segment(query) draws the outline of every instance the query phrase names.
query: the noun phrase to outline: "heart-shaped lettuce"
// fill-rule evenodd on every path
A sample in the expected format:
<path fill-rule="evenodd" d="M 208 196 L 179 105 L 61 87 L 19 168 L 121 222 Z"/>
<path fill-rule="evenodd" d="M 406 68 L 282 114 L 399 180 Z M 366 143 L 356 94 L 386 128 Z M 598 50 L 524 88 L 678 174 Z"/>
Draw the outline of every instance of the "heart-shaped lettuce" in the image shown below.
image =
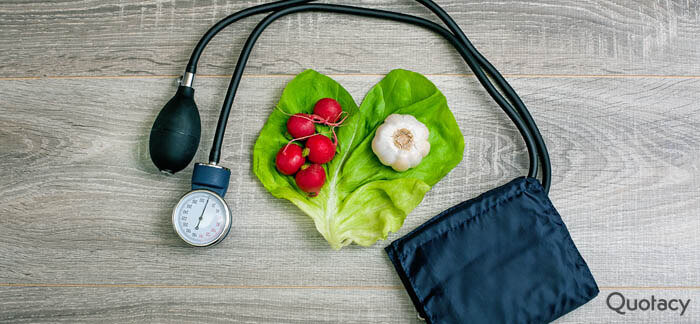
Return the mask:
<path fill-rule="evenodd" d="M 254 172 L 264 186 L 273 196 L 289 200 L 312 218 L 317 229 L 335 250 L 354 242 L 363 246 L 370 246 L 380 239 L 386 239 L 388 233 L 397 231 L 402 225 L 406 216 L 421 202 L 426 192 L 462 160 L 464 148 L 464 138 L 448 106 L 444 95 L 426 78 L 420 74 L 404 70 L 394 70 L 372 88 L 358 108 L 350 94 L 336 81 L 313 70 L 307 70 L 297 76 L 287 85 L 277 106 L 262 129 L 254 147 L 253 158 Z M 335 158 L 326 165 L 327 181 L 318 196 L 312 198 L 297 188 L 293 176 L 286 176 L 277 171 L 275 165 L 275 154 L 291 139 L 286 131 L 287 114 L 312 113 L 315 103 L 321 98 L 332 98 L 338 101 L 349 116 L 337 131 L 339 146 Z M 370 147 L 376 128 L 383 123 L 386 117 L 394 113 L 412 115 L 429 128 L 431 151 L 418 166 L 405 172 L 397 172 L 381 163 Z"/>

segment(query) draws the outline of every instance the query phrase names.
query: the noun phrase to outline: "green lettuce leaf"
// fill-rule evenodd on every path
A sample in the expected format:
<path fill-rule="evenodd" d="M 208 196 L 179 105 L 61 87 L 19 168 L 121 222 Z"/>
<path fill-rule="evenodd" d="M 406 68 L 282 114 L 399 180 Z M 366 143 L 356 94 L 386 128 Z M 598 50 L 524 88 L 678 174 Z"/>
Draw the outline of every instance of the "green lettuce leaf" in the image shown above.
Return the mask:
<path fill-rule="evenodd" d="M 297 76 L 287 85 L 277 106 L 262 129 L 254 147 L 253 160 L 254 172 L 264 186 L 273 196 L 289 200 L 312 218 L 317 229 L 335 250 L 354 242 L 359 245 L 368 246 L 396 231 L 402 226 L 405 218 L 422 200 L 426 192 L 462 160 L 464 148 L 464 139 L 454 117 L 448 107 L 444 95 L 425 77 L 417 73 L 404 70 L 393 70 L 370 90 L 359 108 L 346 90 L 334 80 L 313 70 L 307 70 Z M 310 198 L 295 186 L 294 176 L 285 176 L 277 171 L 275 165 L 276 152 L 292 138 L 286 133 L 286 122 L 289 116 L 285 114 L 312 113 L 314 104 L 320 99 L 328 97 L 337 100 L 349 115 L 337 132 L 339 144 L 337 156 L 326 165 L 327 181 L 317 197 Z M 376 128 L 392 113 L 413 115 L 429 128 L 431 151 L 417 167 L 404 172 L 396 172 L 390 167 L 382 165 L 371 149 L 371 144 Z"/>

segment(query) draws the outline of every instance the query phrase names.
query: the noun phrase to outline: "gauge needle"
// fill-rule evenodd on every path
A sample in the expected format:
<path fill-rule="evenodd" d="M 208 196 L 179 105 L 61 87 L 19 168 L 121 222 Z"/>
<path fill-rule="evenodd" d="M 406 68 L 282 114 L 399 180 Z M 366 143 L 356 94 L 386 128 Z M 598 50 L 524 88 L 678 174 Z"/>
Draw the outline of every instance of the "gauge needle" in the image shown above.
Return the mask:
<path fill-rule="evenodd" d="M 199 218 L 197 225 L 195 226 L 195 230 L 198 230 L 199 228 L 199 226 L 203 218 L 203 216 L 205 212 L 208 205 L 209 197 L 205 203 L 205 206 Z"/>

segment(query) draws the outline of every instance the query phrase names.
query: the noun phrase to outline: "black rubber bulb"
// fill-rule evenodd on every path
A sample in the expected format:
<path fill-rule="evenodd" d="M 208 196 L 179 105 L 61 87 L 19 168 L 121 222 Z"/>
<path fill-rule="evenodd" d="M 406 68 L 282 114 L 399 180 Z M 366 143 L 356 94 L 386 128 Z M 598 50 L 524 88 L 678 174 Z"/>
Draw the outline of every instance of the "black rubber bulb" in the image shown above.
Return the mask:
<path fill-rule="evenodd" d="M 193 159 L 197 151 L 201 134 L 201 123 L 199 113 L 194 100 L 194 89 L 186 86 L 180 86 L 175 95 L 163 108 L 158 115 L 151 130 L 149 148 L 151 158 L 156 167 L 163 172 L 173 174 L 185 168 Z"/>

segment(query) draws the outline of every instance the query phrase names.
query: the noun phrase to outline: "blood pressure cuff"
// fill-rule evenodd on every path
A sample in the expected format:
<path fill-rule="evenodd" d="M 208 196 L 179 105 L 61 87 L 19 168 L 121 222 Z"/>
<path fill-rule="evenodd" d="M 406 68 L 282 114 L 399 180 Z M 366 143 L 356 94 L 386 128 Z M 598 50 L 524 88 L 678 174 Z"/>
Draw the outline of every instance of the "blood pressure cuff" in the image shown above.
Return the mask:
<path fill-rule="evenodd" d="M 532 178 L 518 178 L 507 184 L 450 208 L 385 248 L 421 317 L 430 323 L 543 323 L 550 322 L 584 304 L 596 296 L 599 290 L 586 263 L 577 250 L 565 225 L 538 181 Z"/>

